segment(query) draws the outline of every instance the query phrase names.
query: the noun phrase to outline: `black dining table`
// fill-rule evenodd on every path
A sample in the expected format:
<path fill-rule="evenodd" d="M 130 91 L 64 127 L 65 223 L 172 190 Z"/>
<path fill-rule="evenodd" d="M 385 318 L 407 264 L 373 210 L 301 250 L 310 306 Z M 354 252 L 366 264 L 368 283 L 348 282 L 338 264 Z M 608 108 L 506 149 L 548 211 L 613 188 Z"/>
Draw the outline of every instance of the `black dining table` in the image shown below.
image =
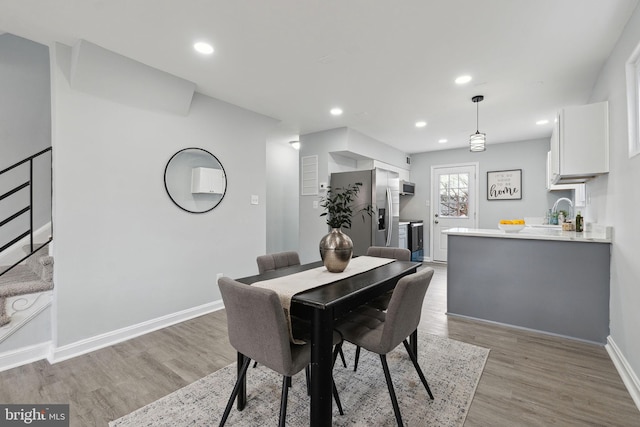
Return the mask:
<path fill-rule="evenodd" d="M 356 308 L 394 288 L 398 280 L 402 277 L 416 272 L 421 263 L 398 260 L 343 279 L 295 294 L 291 301 L 291 314 L 311 322 L 311 393 L 310 426 L 332 426 L 332 376 L 333 360 L 332 353 L 334 321 Z M 293 266 L 239 279 L 237 281 L 249 285 L 258 282 L 285 276 L 323 266 L 322 261 Z M 246 403 L 246 384 L 242 384 L 238 395 L 237 406 L 239 410 L 243 410 Z M 417 355 L 417 332 L 411 335 L 411 346 Z M 244 356 L 238 352 L 238 367 L 242 366 Z"/>

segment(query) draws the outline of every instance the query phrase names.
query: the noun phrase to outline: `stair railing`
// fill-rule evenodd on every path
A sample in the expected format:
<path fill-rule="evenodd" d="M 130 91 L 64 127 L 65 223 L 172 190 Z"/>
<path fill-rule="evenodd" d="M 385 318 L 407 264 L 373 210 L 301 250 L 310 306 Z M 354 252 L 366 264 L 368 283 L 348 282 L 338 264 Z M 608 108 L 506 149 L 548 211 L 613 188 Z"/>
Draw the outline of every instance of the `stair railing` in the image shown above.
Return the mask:
<path fill-rule="evenodd" d="M 12 195 L 25 188 L 29 187 L 29 204 L 0 221 L 0 228 L 25 214 L 29 213 L 29 228 L 10 241 L 0 247 L 0 254 L 4 251 L 24 238 L 30 235 L 30 250 L 28 254 L 18 261 L 4 270 L 0 272 L 0 277 L 25 260 L 34 253 L 51 242 L 52 238 L 50 235 L 47 241 L 38 247 L 34 248 L 33 204 L 34 200 L 33 195 L 33 160 L 38 157 L 52 150 L 52 146 L 47 148 L 12 165 L 0 172 L 0 179 L 6 173 L 26 163 L 29 163 L 29 176 L 28 180 L 17 185 L 6 192 L 0 195 L 0 202 Z M 53 185 L 53 179 L 50 184 Z"/>

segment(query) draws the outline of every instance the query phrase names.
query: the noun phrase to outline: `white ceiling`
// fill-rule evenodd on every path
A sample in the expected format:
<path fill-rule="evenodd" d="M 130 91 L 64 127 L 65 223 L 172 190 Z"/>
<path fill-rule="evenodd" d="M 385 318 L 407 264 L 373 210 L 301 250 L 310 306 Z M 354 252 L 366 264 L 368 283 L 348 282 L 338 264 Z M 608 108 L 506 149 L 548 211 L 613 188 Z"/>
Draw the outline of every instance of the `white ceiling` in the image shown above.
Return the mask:
<path fill-rule="evenodd" d="M 598 74 L 639 0 L 191 0 L 0 0 L 0 29 L 45 44 L 57 41 L 73 46 L 80 38 L 196 83 L 199 92 L 281 120 L 283 129 L 302 134 L 345 125 L 408 153 L 466 146 L 470 134 L 476 131 L 476 106 L 470 99 L 477 94 L 486 96 L 479 106 L 479 130 L 487 133 L 488 144 L 549 137 L 555 112 L 562 106 L 586 103 Z M 210 41 L 216 52 L 207 58 L 194 52 L 191 45 L 198 40 Z M 455 85 L 454 79 L 461 74 L 470 74 L 474 79 L 465 86 Z M 341 106 L 345 112 L 340 118 L 329 115 L 330 107 Z M 429 122 L 422 130 L 413 125 L 418 119 Z M 549 118 L 550 124 L 541 127 L 534 122 Z M 445 144 L 436 143 L 441 137 L 450 140 Z"/>

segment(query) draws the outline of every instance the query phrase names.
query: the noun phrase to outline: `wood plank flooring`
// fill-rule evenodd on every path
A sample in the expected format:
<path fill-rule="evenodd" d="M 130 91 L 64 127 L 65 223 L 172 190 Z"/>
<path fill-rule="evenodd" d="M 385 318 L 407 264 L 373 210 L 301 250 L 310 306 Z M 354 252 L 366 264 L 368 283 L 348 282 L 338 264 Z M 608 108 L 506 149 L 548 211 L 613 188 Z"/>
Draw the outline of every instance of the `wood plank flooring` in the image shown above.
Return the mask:
<path fill-rule="evenodd" d="M 446 316 L 446 266 L 434 264 L 436 272 L 426 296 L 420 330 L 492 349 L 464 426 L 640 426 L 640 413 L 626 390 L 605 348 L 570 340 Z M 106 426 L 108 422 L 135 410 L 235 361 L 235 352 L 228 344 L 225 313 L 219 311 L 54 365 L 41 361 L 0 373 L 0 403 L 70 403 L 71 426 Z"/>

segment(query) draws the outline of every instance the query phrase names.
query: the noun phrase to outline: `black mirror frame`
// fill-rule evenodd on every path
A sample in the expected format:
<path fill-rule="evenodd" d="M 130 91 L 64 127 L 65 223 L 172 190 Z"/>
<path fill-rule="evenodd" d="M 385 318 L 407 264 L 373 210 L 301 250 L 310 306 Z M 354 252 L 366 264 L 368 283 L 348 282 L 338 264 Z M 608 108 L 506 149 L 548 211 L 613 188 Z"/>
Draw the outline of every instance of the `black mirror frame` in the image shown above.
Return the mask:
<path fill-rule="evenodd" d="M 165 167 L 164 174 L 164 182 L 165 190 L 167 194 L 173 203 L 182 210 L 194 214 L 201 214 L 209 212 L 219 206 L 223 200 L 226 194 L 227 190 L 227 176 L 226 171 L 224 167 L 218 158 L 210 152 L 204 149 L 196 147 L 189 147 L 180 150 L 173 154 L 167 163 Z M 206 210 L 200 211 L 193 211 L 186 208 L 180 205 L 172 196 L 169 190 L 167 183 L 167 173 L 169 166 L 174 158 L 187 150 L 198 150 L 203 152 L 212 157 L 219 164 L 221 168 L 225 178 L 225 182 L 224 191 L 222 195 L 218 201 L 210 208 Z"/>

